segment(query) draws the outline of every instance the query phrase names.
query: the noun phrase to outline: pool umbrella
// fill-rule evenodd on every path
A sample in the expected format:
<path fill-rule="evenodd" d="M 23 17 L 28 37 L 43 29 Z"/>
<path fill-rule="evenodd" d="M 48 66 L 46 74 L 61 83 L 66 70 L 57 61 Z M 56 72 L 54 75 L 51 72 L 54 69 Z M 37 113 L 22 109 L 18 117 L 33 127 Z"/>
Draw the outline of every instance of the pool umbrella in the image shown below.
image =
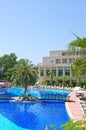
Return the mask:
<path fill-rule="evenodd" d="M 49 130 L 47 125 L 46 124 L 45 130 Z"/>

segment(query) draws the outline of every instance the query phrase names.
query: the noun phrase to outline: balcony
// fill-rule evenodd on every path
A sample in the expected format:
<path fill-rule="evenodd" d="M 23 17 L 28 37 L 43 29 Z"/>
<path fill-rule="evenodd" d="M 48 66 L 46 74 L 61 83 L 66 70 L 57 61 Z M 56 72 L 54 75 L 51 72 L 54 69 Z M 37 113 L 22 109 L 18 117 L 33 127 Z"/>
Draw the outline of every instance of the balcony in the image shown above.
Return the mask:
<path fill-rule="evenodd" d="M 56 63 L 55 66 L 71 66 L 71 63 Z"/>

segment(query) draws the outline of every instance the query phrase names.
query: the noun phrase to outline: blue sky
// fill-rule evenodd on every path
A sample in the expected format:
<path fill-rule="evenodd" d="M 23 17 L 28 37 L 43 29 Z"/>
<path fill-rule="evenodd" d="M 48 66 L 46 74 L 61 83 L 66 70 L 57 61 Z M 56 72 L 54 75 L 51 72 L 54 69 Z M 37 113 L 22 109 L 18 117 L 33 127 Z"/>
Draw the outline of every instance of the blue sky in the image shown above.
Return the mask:
<path fill-rule="evenodd" d="M 0 0 L 0 56 L 2 56 L 5 54 L 9 54 L 13 52 L 18 56 L 18 59 L 22 58 L 27 59 L 28 59 L 33 62 L 31 63 L 37 64 L 41 62 L 42 62 L 42 58 L 46 56 L 49 56 L 49 51 L 56 50 L 60 50 L 67 49 L 67 44 L 76 39 L 71 32 L 72 32 L 81 37 L 86 37 L 86 0 Z"/>

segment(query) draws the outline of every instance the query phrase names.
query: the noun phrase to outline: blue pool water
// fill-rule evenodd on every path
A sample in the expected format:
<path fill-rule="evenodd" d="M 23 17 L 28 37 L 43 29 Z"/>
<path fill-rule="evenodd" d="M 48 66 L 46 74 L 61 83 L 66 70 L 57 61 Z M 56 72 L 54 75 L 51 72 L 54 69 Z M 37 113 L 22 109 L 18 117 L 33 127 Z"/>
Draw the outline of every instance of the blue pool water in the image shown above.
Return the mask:
<path fill-rule="evenodd" d="M 7 119 L 7 118 L 0 114 L 0 130 L 28 130 L 30 129 L 26 129 L 18 126 L 11 121 Z"/>
<path fill-rule="evenodd" d="M 49 130 L 53 130 L 50 127 L 51 124 L 54 124 L 56 128 L 56 130 L 62 130 L 64 129 L 60 128 L 60 125 L 65 123 L 70 120 L 70 119 L 67 113 L 65 106 L 65 102 L 64 101 L 44 100 L 46 101 L 30 102 L 11 102 L 13 101 L 5 102 L 1 102 L 0 105 L 0 130 L 45 130 L 45 126 L 48 125 L 49 129 Z M 21 94 L 23 93 L 23 89 L 13 89 L 9 90 L 10 93 L 13 92 L 12 95 L 17 95 L 21 93 Z M 36 93 L 34 95 L 38 93 L 36 91 Z M 14 92 L 12 91 L 15 90 Z M 6 91 L 7 93 L 7 90 Z M 68 95 L 68 92 L 67 93 Z"/>
<path fill-rule="evenodd" d="M 14 102 L 2 103 L 0 105 L 0 114 L 2 115 L 15 124 L 21 128 L 25 128 L 31 130 L 44 130 L 46 123 L 49 127 L 51 124 L 55 124 L 56 125 L 56 129 L 59 130 L 63 130 L 60 127 L 60 125 L 68 121 L 69 119 L 69 117 L 65 108 L 65 103 L 63 102 L 53 102 L 55 101 L 50 102 L 46 101 L 42 101 L 42 102 L 25 103 L 21 102 L 23 103 Z M 9 125 L 8 128 L 10 125 L 9 123 Z"/>
<path fill-rule="evenodd" d="M 28 92 L 26 93 L 33 95 L 31 96 L 40 97 L 41 94 L 62 94 L 66 96 L 71 93 L 69 92 L 71 91 L 65 91 L 59 90 L 61 91 L 57 90 L 43 89 L 33 89 L 35 90 L 31 89 L 33 90 L 28 90 Z M 10 89 L 2 89 L 1 88 L 0 93 L 9 94 L 12 96 L 10 97 L 20 96 L 18 95 L 24 94 L 24 88 L 12 88 Z"/>

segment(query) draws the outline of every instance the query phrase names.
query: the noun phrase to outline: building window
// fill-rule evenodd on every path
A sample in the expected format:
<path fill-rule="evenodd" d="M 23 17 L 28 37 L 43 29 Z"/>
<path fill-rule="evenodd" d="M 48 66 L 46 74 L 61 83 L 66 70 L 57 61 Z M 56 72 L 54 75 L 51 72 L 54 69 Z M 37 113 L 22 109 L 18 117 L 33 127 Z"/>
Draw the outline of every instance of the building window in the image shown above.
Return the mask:
<path fill-rule="evenodd" d="M 67 63 L 67 59 L 63 59 L 62 61 L 63 65 L 65 63 Z"/>
<path fill-rule="evenodd" d="M 51 71 L 53 72 L 53 76 L 56 76 L 56 70 L 54 69 Z"/>
<path fill-rule="evenodd" d="M 67 63 L 67 59 L 64 59 L 64 63 Z"/>
<path fill-rule="evenodd" d="M 68 69 L 65 70 L 65 75 L 68 76 L 70 76 L 70 70 Z"/>
<path fill-rule="evenodd" d="M 56 64 L 61 64 L 61 59 L 56 59 Z"/>
<path fill-rule="evenodd" d="M 46 72 L 46 76 L 49 76 L 50 69 L 49 71 L 47 68 Z"/>
<path fill-rule="evenodd" d="M 41 70 L 40 72 L 40 76 L 44 76 L 44 70 Z"/>
<path fill-rule="evenodd" d="M 63 76 L 63 70 L 58 70 L 58 74 L 59 76 Z"/>

